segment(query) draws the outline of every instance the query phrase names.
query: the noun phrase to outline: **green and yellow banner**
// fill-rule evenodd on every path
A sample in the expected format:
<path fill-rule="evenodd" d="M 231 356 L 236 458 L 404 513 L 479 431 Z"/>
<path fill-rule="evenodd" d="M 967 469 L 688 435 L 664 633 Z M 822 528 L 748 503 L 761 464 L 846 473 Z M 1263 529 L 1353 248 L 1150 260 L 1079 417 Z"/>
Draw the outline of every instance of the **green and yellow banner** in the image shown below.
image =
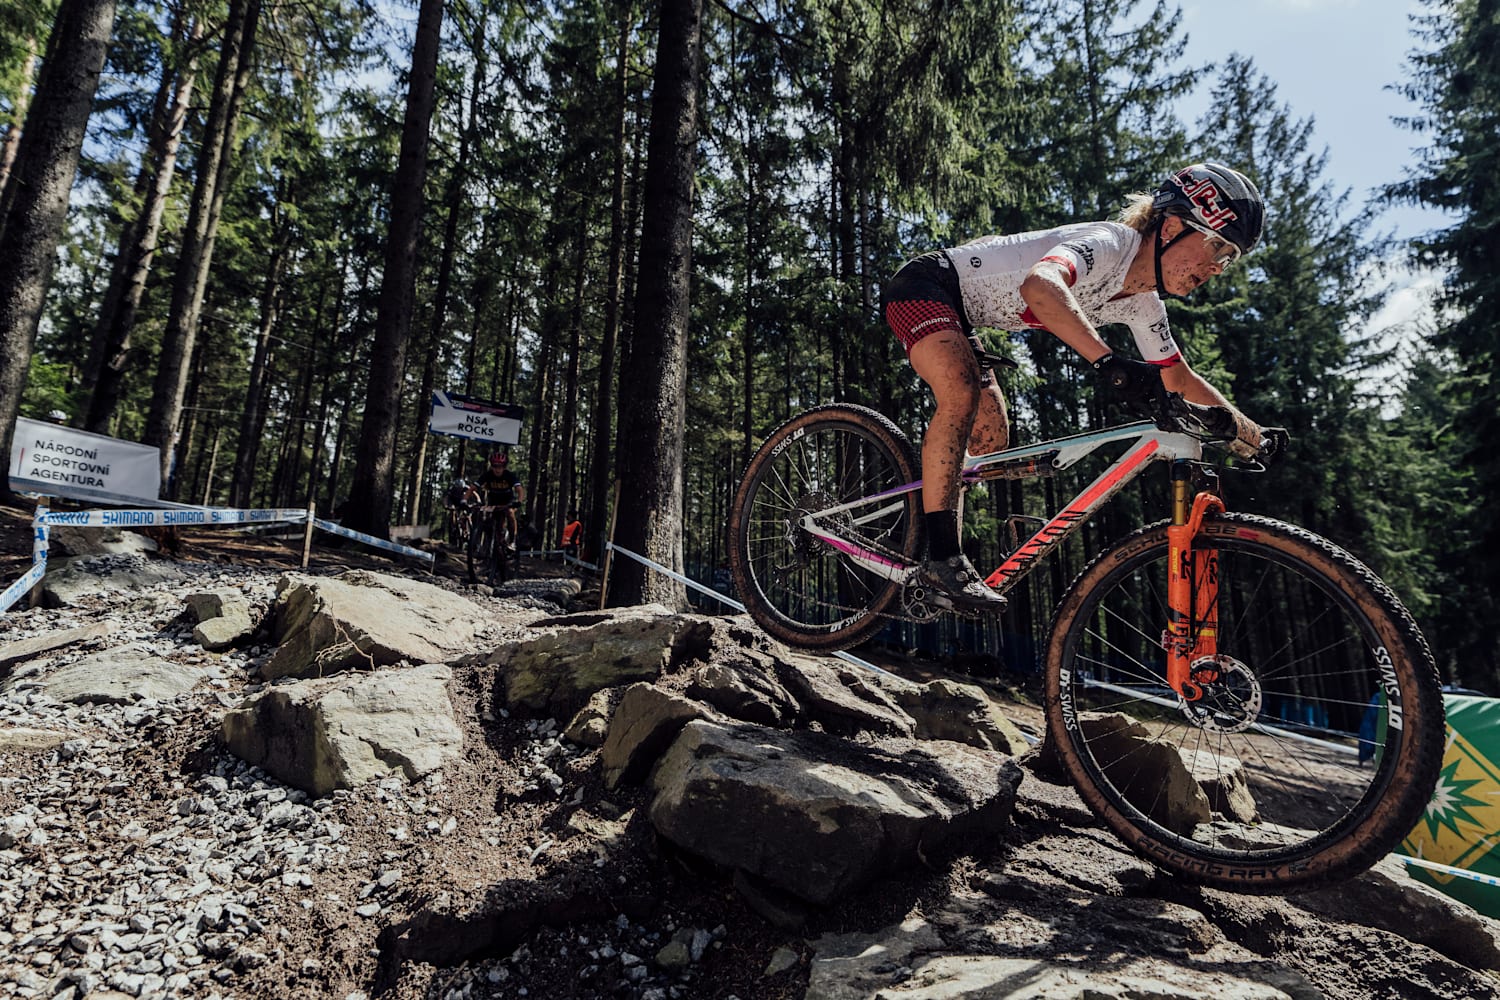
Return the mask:
<path fill-rule="evenodd" d="M 1450 695 L 1445 697 L 1448 742 L 1438 784 L 1421 822 L 1402 843 L 1399 850 L 1408 856 L 1500 878 L 1500 777 L 1500 698 Z M 1455 875 L 1411 866 L 1407 870 L 1416 878 L 1492 917 L 1500 917 L 1500 888 Z"/>

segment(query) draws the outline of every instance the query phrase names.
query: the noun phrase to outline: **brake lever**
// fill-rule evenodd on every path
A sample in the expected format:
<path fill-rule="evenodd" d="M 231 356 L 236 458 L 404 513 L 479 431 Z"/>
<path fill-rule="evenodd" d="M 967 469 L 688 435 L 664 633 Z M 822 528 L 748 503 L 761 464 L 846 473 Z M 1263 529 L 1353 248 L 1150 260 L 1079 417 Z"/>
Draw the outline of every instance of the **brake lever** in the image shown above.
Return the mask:
<path fill-rule="evenodd" d="M 1189 407 L 1181 393 L 1168 391 L 1163 388 L 1156 401 L 1154 416 L 1156 427 L 1163 432 L 1172 433 L 1182 432 L 1187 429 L 1187 423 L 1190 419 L 1201 428 L 1201 423 L 1193 418 Z"/>
<path fill-rule="evenodd" d="M 1289 431 L 1283 427 L 1262 427 L 1262 434 L 1261 453 L 1258 457 L 1268 463 L 1285 455 L 1290 439 Z"/>

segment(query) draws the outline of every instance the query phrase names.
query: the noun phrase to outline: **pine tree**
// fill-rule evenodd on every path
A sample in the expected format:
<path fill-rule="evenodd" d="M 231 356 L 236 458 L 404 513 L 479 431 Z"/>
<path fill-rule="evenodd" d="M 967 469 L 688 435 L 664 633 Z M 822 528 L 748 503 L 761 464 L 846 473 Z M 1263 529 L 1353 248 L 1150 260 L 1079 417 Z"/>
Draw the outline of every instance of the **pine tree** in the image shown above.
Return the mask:
<path fill-rule="evenodd" d="M 1473 622 L 1493 622 L 1500 613 L 1500 565 L 1491 557 L 1500 545 L 1500 457 L 1493 444 L 1500 436 L 1500 381 L 1494 375 L 1500 356 L 1500 123 L 1500 0 L 1425 0 L 1425 13 L 1417 19 L 1419 36 L 1433 47 L 1411 57 L 1411 79 L 1400 89 L 1424 110 L 1402 123 L 1424 138 L 1419 164 L 1385 192 L 1390 200 L 1421 204 L 1445 210 L 1457 218 L 1453 224 L 1413 241 L 1414 262 L 1446 273 L 1432 343 L 1454 360 L 1455 370 L 1446 384 L 1456 405 L 1453 423 L 1463 464 L 1472 472 L 1474 505 L 1466 516 L 1477 528 L 1462 548 L 1448 551 L 1452 563 L 1466 567 L 1449 599 Z M 1497 656 L 1488 640 L 1467 647 L 1477 659 L 1467 661 L 1464 672 L 1500 680 Z"/>
<path fill-rule="evenodd" d="M 13 175 L 0 200 L 5 209 L 0 215 L 0 453 L 9 457 L 20 402 L 69 201 L 70 192 L 115 16 L 115 0 L 64 0 L 54 24 L 48 54 L 22 136 Z M 0 482 L 0 499 L 10 497 L 8 485 Z"/>

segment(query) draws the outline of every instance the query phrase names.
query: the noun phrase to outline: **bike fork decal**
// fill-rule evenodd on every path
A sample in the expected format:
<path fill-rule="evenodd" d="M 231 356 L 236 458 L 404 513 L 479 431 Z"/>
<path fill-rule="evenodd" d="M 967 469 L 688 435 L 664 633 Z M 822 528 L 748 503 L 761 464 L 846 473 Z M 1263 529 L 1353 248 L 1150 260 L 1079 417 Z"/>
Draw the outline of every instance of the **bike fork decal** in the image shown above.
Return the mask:
<path fill-rule="evenodd" d="M 986 579 L 985 583 L 992 588 L 999 588 L 1024 572 L 1066 538 L 1098 508 L 1129 481 L 1139 469 L 1154 458 L 1161 444 L 1156 438 L 1150 438 L 1123 456 L 1097 479 L 1067 507 L 1043 526 Z"/>

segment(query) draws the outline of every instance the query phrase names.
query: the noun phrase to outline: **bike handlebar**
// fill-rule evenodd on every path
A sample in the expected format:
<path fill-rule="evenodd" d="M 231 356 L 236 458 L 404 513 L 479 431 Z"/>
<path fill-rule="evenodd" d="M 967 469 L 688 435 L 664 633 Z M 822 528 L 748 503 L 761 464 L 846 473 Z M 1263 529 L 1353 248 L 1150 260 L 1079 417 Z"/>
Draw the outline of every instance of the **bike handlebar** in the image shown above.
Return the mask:
<path fill-rule="evenodd" d="M 1238 427 L 1234 412 L 1226 407 L 1193 403 L 1183 398 L 1181 394 L 1164 390 L 1155 402 L 1153 415 L 1158 428 L 1164 431 L 1186 433 L 1206 442 L 1222 444 L 1237 438 Z M 1289 440 L 1287 429 L 1276 427 L 1263 427 L 1255 459 L 1267 463 L 1284 454 Z"/>

